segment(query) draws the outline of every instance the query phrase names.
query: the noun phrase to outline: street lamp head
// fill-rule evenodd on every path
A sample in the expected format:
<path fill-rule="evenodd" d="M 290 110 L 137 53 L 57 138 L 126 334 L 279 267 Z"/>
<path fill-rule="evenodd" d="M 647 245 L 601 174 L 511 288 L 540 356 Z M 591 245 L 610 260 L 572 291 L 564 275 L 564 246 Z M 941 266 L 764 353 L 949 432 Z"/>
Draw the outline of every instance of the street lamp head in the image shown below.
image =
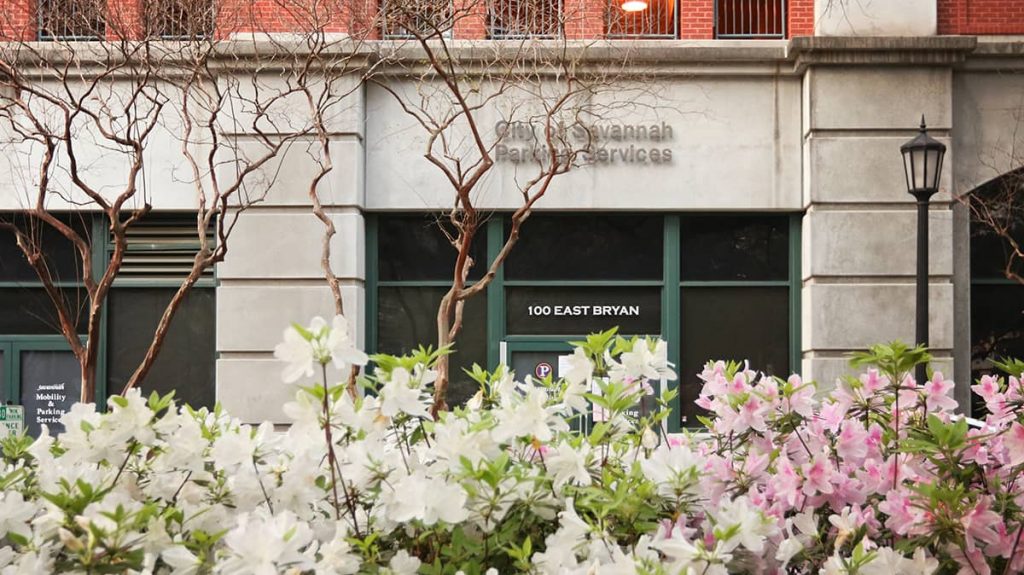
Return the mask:
<path fill-rule="evenodd" d="M 946 150 L 946 146 L 928 135 L 924 117 L 922 116 L 919 134 L 913 139 L 901 146 L 901 151 L 904 161 L 908 192 L 916 197 L 927 199 L 938 191 L 944 155 Z"/>

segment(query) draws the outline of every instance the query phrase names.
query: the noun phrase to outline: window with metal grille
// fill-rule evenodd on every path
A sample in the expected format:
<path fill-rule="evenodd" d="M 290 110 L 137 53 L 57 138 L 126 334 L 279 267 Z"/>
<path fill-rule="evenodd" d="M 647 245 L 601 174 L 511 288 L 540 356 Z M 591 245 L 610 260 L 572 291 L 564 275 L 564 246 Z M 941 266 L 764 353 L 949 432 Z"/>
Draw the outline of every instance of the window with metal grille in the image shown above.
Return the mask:
<path fill-rule="evenodd" d="M 38 40 L 94 40 L 103 38 L 106 30 L 104 16 L 106 8 L 106 0 L 39 0 L 37 5 L 38 29 Z"/>
<path fill-rule="evenodd" d="M 454 20 L 454 10 L 451 0 L 382 0 L 380 4 L 380 12 L 381 34 L 384 39 L 404 39 L 420 37 L 451 36 Z"/>
<path fill-rule="evenodd" d="M 678 25 L 678 4 L 676 0 L 650 0 L 642 10 L 632 10 L 624 9 L 625 4 L 620 0 L 609 0 L 606 5 L 606 35 L 610 38 L 638 38 L 671 39 L 677 37 Z"/>
<path fill-rule="evenodd" d="M 715 8 L 716 38 L 744 38 L 761 39 L 784 38 L 786 34 L 786 5 L 785 0 L 716 0 Z"/>
<path fill-rule="evenodd" d="M 200 247 L 194 214 L 150 214 L 128 228 L 126 234 L 127 246 L 121 269 L 118 275 L 117 284 L 122 285 L 160 281 L 170 281 L 179 282 L 185 278 L 191 269 L 195 255 Z M 213 280 L 213 269 L 208 269 L 203 272 L 202 279 Z M 213 236 L 212 227 L 206 233 L 212 244 Z"/>
<path fill-rule="evenodd" d="M 488 36 L 497 39 L 525 38 L 527 37 L 552 38 L 560 36 L 563 28 L 561 0 L 491 0 L 488 4 Z"/>
<path fill-rule="evenodd" d="M 141 0 L 141 13 L 144 29 L 147 37 L 174 39 L 181 38 L 198 38 L 209 37 L 213 32 L 215 23 L 214 4 L 212 0 Z"/>

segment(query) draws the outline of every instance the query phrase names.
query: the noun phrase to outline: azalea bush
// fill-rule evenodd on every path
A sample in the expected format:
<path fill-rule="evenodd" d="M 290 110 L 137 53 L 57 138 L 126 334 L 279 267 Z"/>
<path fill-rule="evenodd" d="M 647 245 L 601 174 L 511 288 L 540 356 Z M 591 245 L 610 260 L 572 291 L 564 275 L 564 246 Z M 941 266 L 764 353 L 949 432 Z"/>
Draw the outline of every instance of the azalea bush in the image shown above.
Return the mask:
<path fill-rule="evenodd" d="M 283 407 L 293 423 L 285 429 L 246 425 L 222 411 L 177 406 L 169 395 L 111 397 L 106 413 L 79 403 L 63 419 L 65 433 L 3 440 L 4 469 L 0 477 L 0 572 L 5 573 L 456 573 L 648 573 L 652 574 L 795 573 L 859 574 L 1014 573 L 1024 571 L 1024 545 L 1021 541 L 1024 452 L 1020 374 L 1024 364 L 1005 363 L 1009 378 L 986 377 L 973 387 L 990 412 L 976 428 L 955 414 L 951 383 L 936 371 L 928 382 L 915 382 L 909 372 L 928 355 L 921 349 L 882 345 L 855 359 L 867 372 L 823 394 L 797 376 L 784 380 L 756 372 L 745 364 L 713 362 L 701 373 L 706 432 L 670 436 L 664 430 L 673 391 L 654 392 L 655 382 L 675 378 L 662 341 L 600 333 L 577 343 L 563 379 L 518 379 L 504 368 L 468 370 L 481 389 L 466 405 L 430 418 L 433 367 L 446 350 L 420 349 L 408 356 L 367 356 L 354 347 L 341 317 L 289 328 L 276 352 L 296 399 Z M 327 381 L 327 366 L 367 365 L 359 394 L 350 393 L 345 383 Z M 280 382 L 252 382 L 253 392 Z"/>

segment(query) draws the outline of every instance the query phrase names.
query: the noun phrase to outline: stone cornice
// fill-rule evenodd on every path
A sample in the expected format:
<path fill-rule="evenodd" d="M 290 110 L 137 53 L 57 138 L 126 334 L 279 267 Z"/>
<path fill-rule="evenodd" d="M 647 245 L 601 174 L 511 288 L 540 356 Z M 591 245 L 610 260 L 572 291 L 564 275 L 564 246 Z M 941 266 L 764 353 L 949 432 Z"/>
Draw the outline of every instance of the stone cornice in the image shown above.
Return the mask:
<path fill-rule="evenodd" d="M 801 37 L 790 40 L 788 57 L 793 63 L 794 71 L 801 73 L 810 65 L 829 65 L 852 66 L 862 65 L 883 66 L 951 66 L 961 64 L 978 46 L 978 38 L 971 36 L 935 36 L 931 37 Z"/>
<path fill-rule="evenodd" d="M 448 40 L 448 49 L 465 73 L 481 72 L 511 59 L 536 65 L 538 70 L 546 66 L 555 67 L 563 57 L 584 68 L 618 67 L 630 74 L 649 76 L 720 75 L 800 75 L 810 66 L 943 66 L 974 70 L 1024 70 L 1024 37 L 935 36 L 931 37 L 801 37 L 787 40 Z M 339 36 L 321 51 L 321 66 L 341 65 L 350 72 L 377 65 L 375 73 L 386 75 L 411 75 L 428 71 L 423 50 L 412 41 L 359 41 Z M 226 70 L 246 70 L 257 68 L 266 72 L 287 68 L 308 53 L 301 37 L 242 37 L 219 41 L 209 48 L 215 67 Z M 15 51 L 17 45 L 0 43 L 0 52 L 18 60 L 25 70 L 46 61 L 50 66 L 73 57 L 77 66 L 102 68 L 117 60 L 119 53 L 98 42 L 81 42 L 70 52 L 68 43 L 30 43 Z M 184 47 L 176 42 L 157 42 L 152 45 L 171 61 Z"/>

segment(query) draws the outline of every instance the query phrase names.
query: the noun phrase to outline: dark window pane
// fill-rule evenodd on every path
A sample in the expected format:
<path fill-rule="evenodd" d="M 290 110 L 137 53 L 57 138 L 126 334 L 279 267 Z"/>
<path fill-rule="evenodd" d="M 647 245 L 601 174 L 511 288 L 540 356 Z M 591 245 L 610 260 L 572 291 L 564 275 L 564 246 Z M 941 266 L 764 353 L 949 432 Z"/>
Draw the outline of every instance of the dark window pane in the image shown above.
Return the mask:
<path fill-rule="evenodd" d="M 1009 242 L 984 225 L 972 220 L 971 227 L 970 250 L 971 278 L 1006 278 L 1005 269 L 1013 251 Z M 1010 231 L 1016 241 L 1024 241 L 1024 225 L 1024 221 Z M 1019 274 L 1024 274 L 1024 262 L 1016 260 L 1011 270 Z"/>
<path fill-rule="evenodd" d="M 167 38 L 190 38 L 207 37 L 211 35 L 214 29 L 215 9 L 212 0 L 164 0 L 160 2 L 144 2 L 141 16 L 146 35 L 150 37 Z"/>
<path fill-rule="evenodd" d="M 580 336 L 618 326 L 620 334 L 657 335 L 661 330 L 661 287 L 511 287 L 506 289 L 507 299 L 507 325 L 509 334 L 522 335 L 555 335 Z"/>
<path fill-rule="evenodd" d="M 379 352 L 400 355 L 406 354 L 420 345 L 436 345 L 436 319 L 438 306 L 447 288 L 421 287 L 380 287 L 377 316 L 378 332 L 377 348 Z M 454 344 L 455 350 L 450 359 L 450 381 L 447 400 L 450 405 L 462 404 L 476 393 L 478 386 L 463 373 L 462 368 L 470 368 L 474 363 L 487 366 L 486 305 L 486 296 L 480 295 L 466 301 L 463 316 L 463 327 Z"/>
<path fill-rule="evenodd" d="M 682 281 L 788 280 L 788 229 L 789 221 L 787 216 L 760 217 L 702 215 L 681 217 L 682 250 L 681 255 L 681 277 Z"/>
<path fill-rule="evenodd" d="M 680 382 L 680 403 L 685 426 L 700 426 L 695 417 L 700 411 L 694 403 L 702 385 L 698 375 L 709 360 L 749 360 L 751 368 L 784 378 L 789 375 L 789 289 L 784 287 L 738 287 L 734 288 L 684 288 L 681 295 L 682 319 L 681 363 L 678 367 Z"/>
<path fill-rule="evenodd" d="M 451 232 L 451 227 L 443 216 L 421 214 L 400 216 L 382 215 L 378 221 L 378 244 L 379 278 L 384 281 L 407 280 L 451 280 L 457 255 L 456 251 L 449 241 L 445 231 Z M 482 223 L 471 247 L 471 255 L 475 263 L 469 277 L 474 280 L 482 277 L 487 265 L 486 227 Z"/>
<path fill-rule="evenodd" d="M 103 15 L 106 9 L 106 4 L 104 0 L 40 0 L 39 11 L 40 24 L 39 35 L 39 40 L 64 39 L 90 39 L 103 38 L 105 31 L 105 27 Z"/>
<path fill-rule="evenodd" d="M 971 300 L 972 378 L 979 378 L 983 375 L 993 373 L 993 369 L 988 360 L 995 358 L 1013 358 L 1024 359 L 1024 286 L 1014 284 L 996 285 L 983 285 L 973 284 L 971 288 Z"/>
<path fill-rule="evenodd" d="M 970 230 L 971 274 L 973 278 L 1005 278 L 1005 267 L 1012 252 L 1008 239 L 1018 242 L 1024 241 L 1024 205 L 1019 201 L 1024 190 L 1024 170 L 1019 169 L 989 181 L 970 192 L 971 218 Z M 1024 273 L 1024 262 L 1016 261 L 1012 271 L 1019 274 Z M 994 230 L 999 230 L 1009 238 L 1004 238 Z"/>
<path fill-rule="evenodd" d="M 215 401 L 215 290 L 207 288 L 194 288 L 187 295 L 173 318 L 162 347 L 151 370 L 141 386 L 145 394 L 156 391 L 164 395 L 174 389 L 176 401 L 196 407 L 212 407 Z M 160 318 L 174 293 L 175 288 L 119 288 L 111 291 L 109 298 L 108 326 L 108 393 L 119 394 L 144 357 Z"/>
<path fill-rule="evenodd" d="M 509 280 L 661 280 L 663 276 L 663 217 L 659 215 L 533 215 L 521 226 L 519 239 L 505 263 L 505 278 Z M 506 238 L 509 230 L 506 222 Z"/>
<path fill-rule="evenodd" d="M 0 333 L 14 335 L 60 335 L 58 316 L 55 307 L 43 288 L 0 288 Z M 67 288 L 62 290 L 65 306 L 77 326 L 78 333 L 83 334 L 87 331 L 88 298 L 84 289 Z"/>
<path fill-rule="evenodd" d="M 82 270 L 78 251 L 70 241 L 58 231 L 47 223 L 25 217 L 24 214 L 2 214 L 0 218 L 0 222 L 14 225 L 30 236 L 42 248 L 47 266 L 54 280 L 62 282 L 79 282 L 82 278 Z M 0 281 L 39 282 L 38 276 L 35 271 L 28 263 L 23 252 L 16 242 L 16 236 L 8 229 L 0 228 Z M 89 220 L 81 217 L 65 217 L 61 219 L 87 241 L 91 241 L 89 230 Z"/>
<path fill-rule="evenodd" d="M 72 405 L 80 399 L 81 391 L 81 375 L 79 362 L 70 351 L 41 350 L 37 351 L 21 351 L 20 358 L 20 385 L 21 395 L 20 402 L 25 408 L 25 423 L 28 433 L 33 436 L 38 436 L 41 430 L 41 425 L 46 424 L 53 436 L 65 429 L 59 422 L 60 418 L 71 409 Z"/>

